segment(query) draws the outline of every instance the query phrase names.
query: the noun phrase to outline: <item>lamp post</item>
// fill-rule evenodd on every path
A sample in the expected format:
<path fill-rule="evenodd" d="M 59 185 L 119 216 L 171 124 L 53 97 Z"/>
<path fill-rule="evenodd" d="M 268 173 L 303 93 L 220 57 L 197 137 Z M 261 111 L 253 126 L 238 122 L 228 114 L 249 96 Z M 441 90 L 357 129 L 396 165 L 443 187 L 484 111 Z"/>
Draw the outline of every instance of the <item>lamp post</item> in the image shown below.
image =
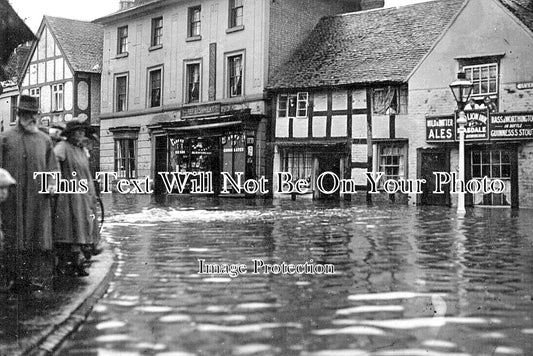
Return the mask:
<path fill-rule="evenodd" d="M 451 89 L 458 106 L 458 116 L 457 121 L 459 137 L 459 179 L 463 186 L 458 196 L 457 213 L 462 214 L 466 213 L 465 206 L 465 193 L 464 189 L 465 175 L 465 154 L 464 150 L 465 140 L 465 126 L 467 122 L 465 113 L 464 112 L 464 108 L 473 90 L 473 85 L 468 79 L 467 81 L 465 72 L 459 72 L 457 75 L 457 80 L 450 84 Z"/>

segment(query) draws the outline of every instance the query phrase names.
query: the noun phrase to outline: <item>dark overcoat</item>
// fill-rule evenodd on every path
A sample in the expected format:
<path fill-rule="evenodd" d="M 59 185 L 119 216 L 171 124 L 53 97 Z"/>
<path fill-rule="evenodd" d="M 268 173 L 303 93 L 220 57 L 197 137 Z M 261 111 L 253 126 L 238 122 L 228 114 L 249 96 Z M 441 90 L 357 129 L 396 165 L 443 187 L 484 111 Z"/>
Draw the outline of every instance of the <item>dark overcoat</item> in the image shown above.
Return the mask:
<path fill-rule="evenodd" d="M 85 150 L 66 141 L 62 141 L 54 147 L 54 151 L 60 164 L 62 178 L 75 181 L 85 180 L 88 187 L 88 192 L 79 194 L 58 194 L 55 210 L 54 235 L 54 243 L 67 243 L 85 245 L 96 244 L 96 206 L 97 198 L 89 166 L 89 160 Z"/>
<path fill-rule="evenodd" d="M 34 133 L 26 131 L 18 125 L 0 135 L 0 166 L 8 171 L 16 181 L 17 185 L 10 187 L 8 199 L 1 204 L 2 225 L 5 241 L 4 247 L 7 251 L 24 253 L 29 252 L 48 251 L 52 250 L 52 229 L 51 198 L 49 194 L 40 194 L 41 186 L 41 180 L 33 177 L 35 172 L 55 172 L 60 171 L 53 150 L 53 144 L 49 136 L 40 131 Z"/>

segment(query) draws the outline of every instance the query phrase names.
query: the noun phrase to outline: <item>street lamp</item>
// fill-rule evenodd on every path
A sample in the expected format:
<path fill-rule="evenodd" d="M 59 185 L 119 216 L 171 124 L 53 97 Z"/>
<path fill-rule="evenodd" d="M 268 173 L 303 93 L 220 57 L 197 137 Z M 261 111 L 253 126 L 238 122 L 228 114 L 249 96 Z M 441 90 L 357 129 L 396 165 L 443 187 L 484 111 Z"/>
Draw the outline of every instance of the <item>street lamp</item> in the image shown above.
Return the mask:
<path fill-rule="evenodd" d="M 451 89 L 458 106 L 458 112 L 459 110 L 457 121 L 459 137 L 459 180 L 463 186 L 461 191 L 459 193 L 458 198 L 457 213 L 463 214 L 466 212 L 465 207 L 465 196 L 464 187 L 465 177 L 464 179 L 465 171 L 465 154 L 464 150 L 465 130 L 465 126 L 467 122 L 466 116 L 464 112 L 464 108 L 473 90 L 473 85 L 468 79 L 467 81 L 465 72 L 459 72 L 457 75 L 457 80 L 450 84 Z"/>

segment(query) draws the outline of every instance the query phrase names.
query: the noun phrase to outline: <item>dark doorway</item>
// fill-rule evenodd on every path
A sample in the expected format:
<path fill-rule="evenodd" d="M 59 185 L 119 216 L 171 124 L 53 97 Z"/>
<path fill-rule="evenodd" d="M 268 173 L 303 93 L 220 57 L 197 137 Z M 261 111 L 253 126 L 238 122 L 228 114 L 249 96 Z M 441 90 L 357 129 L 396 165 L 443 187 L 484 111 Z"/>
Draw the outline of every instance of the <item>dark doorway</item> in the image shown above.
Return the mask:
<path fill-rule="evenodd" d="M 422 205 L 450 205 L 450 198 L 449 185 L 445 185 L 443 188 L 444 194 L 439 194 L 433 193 L 436 186 L 434 172 L 449 172 L 450 168 L 449 155 L 449 151 L 442 149 L 422 149 L 418 151 L 418 175 L 419 179 L 425 179 L 426 183 L 422 184 L 422 192 L 419 203 Z"/>
<path fill-rule="evenodd" d="M 167 151 L 168 153 L 167 144 L 167 136 L 155 136 L 155 161 L 154 184 L 154 194 L 158 195 L 165 194 L 166 190 L 160 175 L 157 173 L 162 172 L 168 172 Z"/>
<path fill-rule="evenodd" d="M 316 177 L 318 178 L 322 173 L 327 172 L 331 172 L 338 177 L 341 178 L 340 173 L 340 156 L 333 154 L 322 154 L 318 156 L 318 164 L 319 168 Z M 331 175 L 326 175 L 322 182 L 323 191 L 329 191 L 333 189 L 336 182 L 335 178 Z M 331 194 L 326 194 L 321 191 L 318 192 L 318 199 L 339 199 L 339 189 L 335 189 L 337 190 Z"/>

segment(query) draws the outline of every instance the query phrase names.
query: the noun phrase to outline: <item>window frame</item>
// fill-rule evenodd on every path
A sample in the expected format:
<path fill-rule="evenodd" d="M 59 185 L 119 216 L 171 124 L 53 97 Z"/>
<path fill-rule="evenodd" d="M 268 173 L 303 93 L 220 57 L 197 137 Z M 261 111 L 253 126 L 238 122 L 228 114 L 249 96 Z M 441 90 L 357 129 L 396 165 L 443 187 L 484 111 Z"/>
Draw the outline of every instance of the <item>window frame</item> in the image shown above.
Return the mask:
<path fill-rule="evenodd" d="M 157 16 L 159 17 L 152 18 L 151 21 L 151 37 L 150 42 L 151 48 L 158 48 L 162 47 L 163 43 L 162 41 L 163 37 L 163 16 Z"/>
<path fill-rule="evenodd" d="M 136 135 L 134 137 L 130 135 L 121 135 L 114 138 L 114 168 L 117 173 L 119 177 L 118 178 L 130 179 L 134 179 L 138 177 L 137 162 L 137 149 L 138 139 Z M 121 144 L 126 144 L 126 147 L 123 149 L 127 152 L 133 152 L 133 157 L 128 156 L 123 158 L 122 156 Z M 124 169 L 119 169 L 120 165 L 124 161 Z M 124 175 L 120 174 L 125 171 Z"/>
<path fill-rule="evenodd" d="M 244 87 L 245 81 L 245 53 L 243 49 L 242 51 L 227 53 L 225 56 L 225 66 L 226 72 L 225 76 L 226 86 L 225 84 L 226 96 L 228 98 L 232 98 L 243 97 L 245 93 Z M 231 61 L 237 58 L 240 57 L 240 73 L 240 92 L 235 94 L 232 91 L 232 81 L 233 83 L 232 73 L 233 67 Z M 233 77 L 237 77 L 235 74 Z"/>
<path fill-rule="evenodd" d="M 41 109 L 41 89 L 40 87 L 36 87 L 34 88 L 30 88 L 29 91 L 29 96 L 35 97 L 38 98 L 39 109 L 40 107 Z"/>
<path fill-rule="evenodd" d="M 467 64 L 463 65 L 462 69 L 465 73 L 468 80 L 469 80 L 474 84 L 474 88 L 471 95 L 473 97 L 483 97 L 490 96 L 488 97 L 498 96 L 499 92 L 499 62 L 491 60 L 485 63 L 473 64 Z M 487 92 L 482 92 L 482 87 L 484 79 L 482 76 L 482 72 L 485 67 L 488 71 L 487 84 Z M 479 71 L 479 83 L 476 87 L 476 83 L 473 78 L 474 72 L 477 68 Z M 495 91 L 491 91 L 491 82 L 493 78 L 495 82 Z M 491 75 L 491 67 L 495 67 L 495 75 L 492 79 Z M 470 69 L 472 77 L 469 77 L 468 72 Z M 476 89 L 480 91 L 475 94 Z"/>
<path fill-rule="evenodd" d="M 190 7 L 188 9 L 187 29 L 187 32 L 188 38 L 197 38 L 201 37 L 201 5 Z M 197 11 L 198 15 L 198 19 L 195 19 L 195 15 Z"/>
<path fill-rule="evenodd" d="M 405 179 L 407 175 L 407 144 L 404 142 L 380 142 L 376 144 L 377 155 L 376 170 L 375 171 L 385 173 L 380 181 L 380 185 L 382 186 L 383 182 L 390 179 L 394 180 Z M 398 154 L 384 154 L 383 150 L 388 148 L 395 150 L 396 148 L 398 150 Z M 398 163 L 390 162 L 383 162 L 383 158 L 387 158 L 389 157 L 393 159 L 397 156 Z M 394 174 L 389 174 L 386 169 L 396 168 L 398 171 Z"/>
<path fill-rule="evenodd" d="M 56 112 L 63 111 L 64 109 L 64 83 L 57 83 L 52 85 L 51 91 L 52 95 L 52 105 L 51 109 L 52 112 Z M 55 87 L 58 87 L 61 86 L 60 90 Z M 60 105 L 57 104 L 60 103 Z"/>
<path fill-rule="evenodd" d="M 281 171 L 291 173 L 293 181 L 295 181 L 298 179 L 305 179 L 311 182 L 313 173 L 313 153 L 301 148 L 292 147 L 288 147 L 283 149 L 281 156 Z"/>
<path fill-rule="evenodd" d="M 9 123 L 12 124 L 16 123 L 17 118 L 18 98 L 20 96 L 16 95 L 14 95 L 10 97 L 10 119 Z"/>
<path fill-rule="evenodd" d="M 114 111 L 117 112 L 123 112 L 128 111 L 128 102 L 129 90 L 128 86 L 129 82 L 129 74 L 130 73 L 127 72 L 123 73 L 118 73 L 114 75 Z M 119 109 L 119 103 L 118 80 L 124 78 L 125 78 L 125 91 L 123 95 L 124 95 L 124 107 L 123 109 Z"/>
<path fill-rule="evenodd" d="M 202 60 L 190 60 L 184 62 L 184 71 L 185 75 L 184 86 L 184 102 L 187 104 L 201 103 L 202 99 Z M 194 66 L 198 66 L 198 97 L 196 101 L 191 100 L 191 91 L 190 87 L 191 85 L 190 78 L 192 74 L 189 69 Z"/>
<path fill-rule="evenodd" d="M 372 113 L 376 115 L 387 115 L 387 110 L 392 107 L 395 111 L 388 113 L 397 115 L 400 114 L 404 115 L 408 113 L 408 87 L 401 85 L 403 86 L 397 86 L 379 87 L 373 88 L 372 93 Z M 394 90 L 393 96 L 391 99 L 391 105 L 387 109 L 377 107 L 376 104 L 381 101 L 384 101 L 387 94 L 389 90 Z M 395 103 L 396 110 L 392 106 L 395 97 L 396 99 Z M 383 99 L 379 100 L 376 99 L 379 94 Z"/>
<path fill-rule="evenodd" d="M 244 12 L 243 0 L 229 0 L 229 6 L 228 29 L 241 28 L 244 26 L 244 15 L 243 10 Z"/>
<path fill-rule="evenodd" d="M 124 55 L 128 53 L 128 25 L 124 25 L 126 26 L 121 26 L 117 28 L 117 55 Z M 125 29 L 125 34 L 121 31 L 124 31 Z"/>
<path fill-rule="evenodd" d="M 310 92 L 298 92 L 296 93 L 284 93 L 278 94 L 277 100 L 276 111 L 277 118 L 308 118 L 309 112 L 309 104 Z M 291 109 L 289 105 L 291 99 L 294 99 L 294 105 L 295 115 L 291 117 Z M 304 103 L 305 108 L 300 108 L 300 104 Z M 281 104 L 284 102 L 285 104 L 285 108 L 281 108 Z M 305 99 L 301 99 L 301 95 L 305 95 Z M 279 115 L 284 110 L 284 116 Z M 286 100 L 282 100 L 285 96 Z"/>
<path fill-rule="evenodd" d="M 152 67 L 147 69 L 147 107 L 150 108 L 158 107 L 162 107 L 163 103 L 163 65 Z M 158 105 L 153 105 L 153 92 L 154 88 L 152 86 L 153 83 L 152 78 L 153 73 L 158 72 L 158 70 L 160 74 L 159 85 L 159 101 Z"/>

